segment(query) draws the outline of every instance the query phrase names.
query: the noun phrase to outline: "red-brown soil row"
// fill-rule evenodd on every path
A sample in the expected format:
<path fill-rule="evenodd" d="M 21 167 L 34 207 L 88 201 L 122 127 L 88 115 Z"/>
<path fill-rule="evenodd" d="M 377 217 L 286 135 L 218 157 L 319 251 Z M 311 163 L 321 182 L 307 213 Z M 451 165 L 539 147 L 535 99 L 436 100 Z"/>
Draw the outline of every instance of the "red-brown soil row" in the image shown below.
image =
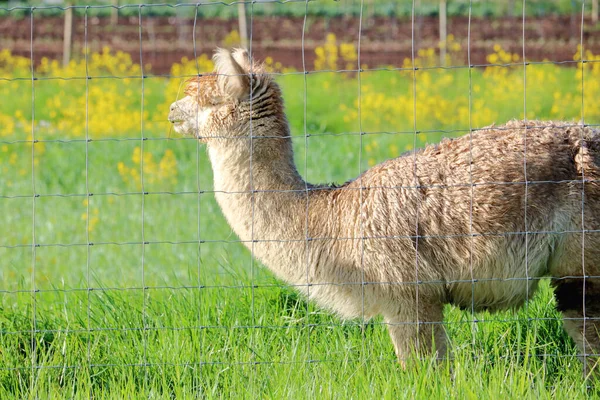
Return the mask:
<path fill-rule="evenodd" d="M 361 30 L 359 18 L 352 17 L 333 18 L 317 17 L 301 18 L 260 16 L 252 19 L 252 50 L 257 57 L 262 58 L 269 55 L 284 65 L 302 69 L 304 52 L 306 69 L 313 69 L 315 47 L 323 44 L 327 33 L 334 33 L 339 41 L 358 43 L 360 29 L 361 63 L 371 66 L 388 65 L 400 66 L 405 58 L 411 58 L 413 40 L 415 49 L 436 47 L 439 39 L 438 19 L 431 17 L 417 17 L 413 26 L 411 20 L 382 17 L 363 19 Z M 139 22 L 138 17 L 120 18 L 117 25 L 112 25 L 109 18 L 88 17 L 86 31 L 84 17 L 75 17 L 73 28 L 73 54 L 80 54 L 86 40 L 90 51 L 97 51 L 105 46 L 130 53 L 135 62 L 140 62 L 140 53 L 144 64 L 151 64 L 153 74 L 168 74 L 171 64 L 185 56 L 191 58 L 196 54 L 209 53 L 224 40 L 230 32 L 238 28 L 237 20 L 211 19 L 197 19 L 195 29 L 193 19 L 170 17 L 148 17 Z M 468 19 L 464 17 L 451 18 L 448 22 L 448 30 L 462 46 L 455 63 L 466 64 L 468 46 L 471 51 L 471 64 L 486 64 L 486 55 L 492 52 L 494 43 L 501 45 L 506 51 L 523 54 L 523 34 L 525 38 L 525 54 L 529 61 L 547 60 L 559 62 L 572 60 L 583 37 L 584 48 L 600 54 L 600 26 L 595 26 L 586 18 L 583 24 L 580 15 L 527 18 L 524 31 L 521 17 L 494 19 L 475 18 L 471 22 L 470 47 L 469 40 Z M 32 36 L 30 17 L 22 19 L 0 18 L 0 48 L 8 48 L 15 54 L 30 56 L 33 35 L 33 55 L 37 63 L 43 57 L 60 59 L 62 55 L 63 19 L 53 17 L 34 17 Z"/>

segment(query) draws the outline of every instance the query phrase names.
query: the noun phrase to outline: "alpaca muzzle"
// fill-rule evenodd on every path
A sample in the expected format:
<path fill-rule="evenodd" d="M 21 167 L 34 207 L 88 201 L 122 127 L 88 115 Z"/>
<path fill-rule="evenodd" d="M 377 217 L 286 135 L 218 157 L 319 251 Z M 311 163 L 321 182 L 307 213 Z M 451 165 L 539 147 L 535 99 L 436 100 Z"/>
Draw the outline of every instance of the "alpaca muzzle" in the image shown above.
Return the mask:
<path fill-rule="evenodd" d="M 183 121 L 182 114 L 180 107 L 179 108 L 176 102 L 172 103 L 170 107 L 170 111 L 168 115 L 168 120 L 173 124 L 179 123 Z"/>

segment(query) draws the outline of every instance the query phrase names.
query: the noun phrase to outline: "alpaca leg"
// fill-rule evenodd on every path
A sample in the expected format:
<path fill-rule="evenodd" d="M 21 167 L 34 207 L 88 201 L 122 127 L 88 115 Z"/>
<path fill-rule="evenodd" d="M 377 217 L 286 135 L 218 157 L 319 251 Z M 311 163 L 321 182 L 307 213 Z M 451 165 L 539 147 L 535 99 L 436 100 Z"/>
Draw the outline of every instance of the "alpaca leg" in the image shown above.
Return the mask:
<path fill-rule="evenodd" d="M 385 319 L 395 350 L 398 361 L 405 367 L 406 361 L 416 354 L 419 358 L 434 355 L 439 359 L 445 358 L 446 352 L 446 334 L 442 323 L 443 317 L 443 304 L 428 305 L 420 304 L 417 312 L 416 304 L 404 304 L 402 309 L 395 313 L 387 314 L 384 315 Z"/>
<path fill-rule="evenodd" d="M 584 365 L 584 376 L 600 377 L 600 305 L 600 280 L 592 278 L 585 279 L 585 287 L 583 278 L 570 278 L 558 280 L 553 283 L 555 287 L 555 295 L 557 302 L 557 308 L 562 312 L 564 321 L 564 329 L 574 340 L 579 350 L 579 356 Z"/>

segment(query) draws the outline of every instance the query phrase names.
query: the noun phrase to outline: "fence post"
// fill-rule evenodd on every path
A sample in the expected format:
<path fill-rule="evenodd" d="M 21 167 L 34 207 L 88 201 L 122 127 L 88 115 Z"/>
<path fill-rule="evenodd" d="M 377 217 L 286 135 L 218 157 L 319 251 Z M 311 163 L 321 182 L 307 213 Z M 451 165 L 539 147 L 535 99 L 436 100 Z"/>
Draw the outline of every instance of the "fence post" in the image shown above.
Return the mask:
<path fill-rule="evenodd" d="M 63 66 L 68 66 L 71 57 L 72 41 L 73 15 L 73 9 L 71 4 L 67 3 L 66 6 L 64 20 L 64 26 L 63 49 L 63 58 L 62 60 Z"/>
<path fill-rule="evenodd" d="M 241 44 L 243 48 L 248 48 L 248 21 L 246 13 L 246 7 L 245 2 L 242 1 L 238 3 L 238 18 L 240 38 Z"/>
<path fill-rule="evenodd" d="M 515 0 L 509 0 L 507 8 L 508 14 L 508 16 L 512 18 L 515 17 Z"/>
<path fill-rule="evenodd" d="M 592 21 L 595 25 L 598 21 L 599 11 L 598 3 L 598 0 L 592 0 Z"/>
<path fill-rule="evenodd" d="M 119 0 L 112 0 L 112 3 L 113 7 L 111 10 L 111 14 L 110 21 L 111 25 L 116 26 L 118 23 L 118 11 L 119 11 L 117 7 L 119 6 Z"/>
<path fill-rule="evenodd" d="M 440 58 L 440 66 L 446 66 L 447 42 L 447 0 L 440 0 L 439 13 L 439 36 Z"/>

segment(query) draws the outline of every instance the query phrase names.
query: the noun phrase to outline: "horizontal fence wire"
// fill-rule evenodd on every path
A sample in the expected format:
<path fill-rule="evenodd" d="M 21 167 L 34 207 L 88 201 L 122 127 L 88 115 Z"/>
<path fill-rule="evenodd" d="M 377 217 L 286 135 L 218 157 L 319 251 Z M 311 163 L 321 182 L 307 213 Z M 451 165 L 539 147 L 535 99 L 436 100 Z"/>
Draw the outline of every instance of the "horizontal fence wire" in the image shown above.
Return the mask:
<path fill-rule="evenodd" d="M 582 280 L 582 292 L 574 291 L 583 298 L 574 301 L 584 310 L 582 316 L 566 314 L 561 319 L 567 323 L 582 323 L 584 333 L 590 326 L 595 327 L 600 319 L 594 312 L 596 305 L 591 305 L 585 291 L 599 278 L 594 269 L 586 270 L 587 246 L 595 235 L 600 235 L 600 228 L 585 226 L 589 218 L 586 188 L 598 186 L 598 179 L 583 172 L 581 179 L 538 180 L 530 177 L 531 132 L 547 126 L 527 119 L 532 109 L 532 95 L 527 82 L 531 79 L 531 68 L 538 66 L 557 66 L 580 70 L 578 77 L 581 86 L 574 102 L 581 102 L 579 122 L 558 122 L 552 127 L 563 131 L 572 128 L 581 129 L 581 143 L 588 141 L 583 135 L 583 128 L 598 129 L 600 122 L 586 116 L 587 106 L 584 102 L 588 68 L 596 68 L 600 60 L 588 56 L 585 52 L 584 28 L 585 2 L 582 2 L 578 58 L 574 60 L 529 60 L 526 50 L 526 1 L 522 2 L 521 61 L 508 62 L 472 63 L 472 1 L 469 2 L 467 40 L 467 65 L 437 65 L 417 66 L 418 50 L 415 23 L 419 12 L 416 0 L 412 0 L 412 13 L 409 22 L 412 26 L 410 66 L 378 66 L 369 68 L 361 64 L 361 47 L 368 43 L 364 31 L 366 2 L 361 1 L 356 35 L 357 53 L 353 64 L 339 69 L 311 69 L 306 56 L 309 24 L 309 8 L 316 0 L 263 0 L 265 1 L 209 2 L 170 4 L 77 5 L 52 5 L 0 7 L 7 15 L 0 18 L 10 18 L 12 12 L 26 12 L 29 23 L 30 45 L 29 64 L 30 76 L 3 76 L 3 65 L 0 63 L 0 85 L 31 83 L 31 117 L 25 117 L 30 126 L 18 128 L 24 132 L 21 136 L 2 134 L 10 128 L 0 126 L 0 146 L 7 151 L 21 151 L 30 153 L 30 177 L 27 171 L 16 178 L 20 183 L 30 179 L 30 185 L 21 184 L 18 190 L 8 190 L 8 177 L 2 176 L 0 180 L 0 203 L 5 211 L 17 203 L 27 206 L 18 211 L 24 215 L 7 215 L 1 223 L 7 225 L 14 224 L 17 232 L 10 238 L 0 236 L 0 256 L 9 259 L 0 271 L 0 340 L 26 341 L 7 349 L 0 347 L 0 357 L 6 352 L 15 351 L 27 364 L 0 365 L 0 384 L 3 371 L 27 375 L 29 388 L 33 391 L 38 383 L 40 371 L 49 370 L 61 371 L 61 386 L 66 372 L 85 369 L 90 378 L 99 373 L 96 369 L 137 368 L 143 370 L 140 385 L 145 393 L 151 392 L 155 380 L 153 368 L 179 367 L 197 369 L 193 379 L 195 387 L 200 387 L 213 378 L 210 371 L 204 371 L 202 367 L 216 366 L 226 368 L 249 367 L 247 394 L 255 397 L 263 395 L 259 377 L 265 373 L 259 366 L 305 366 L 304 377 L 311 381 L 302 387 L 307 397 L 313 397 L 318 390 L 315 381 L 320 379 L 318 364 L 340 364 L 347 366 L 348 361 L 358 361 L 361 365 L 392 364 L 409 360 L 408 354 L 393 354 L 391 342 L 381 352 L 372 342 L 370 330 L 408 326 L 418 330 L 442 326 L 448 331 L 467 333 L 469 338 L 460 337 L 462 348 L 467 342 L 473 349 L 482 344 L 481 330 L 501 323 L 526 329 L 534 323 L 562 323 L 556 315 L 537 310 L 531 304 L 536 286 L 548 282 L 552 288 Z M 249 14 L 248 49 L 250 56 L 254 53 L 254 19 L 256 7 L 271 4 L 302 4 L 305 10 L 300 40 L 302 69 L 294 71 L 271 71 L 267 73 L 250 74 L 250 114 L 256 100 L 264 93 L 255 93 L 254 80 L 299 77 L 299 93 L 293 93 L 302 99 L 302 107 L 295 117 L 303 119 L 300 127 L 283 135 L 265 135 L 260 132 L 256 121 L 249 122 L 249 135 L 237 139 L 242 142 L 249 142 L 251 150 L 260 141 L 267 139 L 287 140 L 305 151 L 295 161 L 307 181 L 312 171 L 312 153 L 324 150 L 317 147 L 318 141 L 330 138 L 356 138 L 356 146 L 353 150 L 353 162 L 341 167 L 344 172 L 356 171 L 355 186 L 339 185 L 314 186 L 304 181 L 304 186 L 294 189 L 255 189 L 255 171 L 260 163 L 251 151 L 249 158 L 249 190 L 218 190 L 204 182 L 213 175 L 207 170 L 208 158 L 202 140 L 228 140 L 232 143 L 237 142 L 229 135 L 217 135 L 189 137 L 174 134 L 172 130 L 161 133 L 161 124 L 168 124 L 167 116 L 153 116 L 149 119 L 143 115 L 152 109 L 150 92 L 156 90 L 150 83 L 172 81 L 191 82 L 208 74 L 199 65 L 200 52 L 197 41 L 197 29 L 202 20 L 198 10 L 203 7 L 236 7 L 243 5 Z M 510 70 L 522 70 L 522 87 L 515 88 L 523 91 L 522 119 L 532 123 L 522 128 L 523 150 L 522 178 L 504 181 L 478 181 L 473 173 L 477 163 L 473 153 L 474 139 L 480 132 L 492 129 L 498 133 L 516 130 L 510 126 L 476 127 L 474 98 L 475 86 L 473 75 L 491 68 Z M 365 204 L 369 194 L 387 191 L 402 191 L 418 193 L 434 190 L 452 190 L 468 189 L 464 205 L 468 211 L 468 221 L 453 232 L 431 234 L 421 231 L 428 217 L 421 208 L 425 198 L 417 196 L 411 234 L 370 234 L 366 228 L 369 215 Z M 143 63 L 147 53 L 144 49 L 143 20 L 154 18 L 143 14 L 145 9 L 178 8 L 193 10 L 192 50 L 196 73 L 167 74 L 146 72 Z M 138 28 L 137 33 L 140 73 L 119 75 L 90 73 L 89 26 L 92 11 L 97 9 L 126 10 L 137 11 Z M 34 25 L 45 16 L 35 14 L 43 10 L 77 11 L 84 19 L 83 60 L 86 74 L 79 76 L 55 76 L 38 71 L 39 58 L 34 48 Z M 468 75 L 467 96 L 468 125 L 460 128 L 419 129 L 420 124 L 428 117 L 417 112 L 419 104 L 419 73 L 430 71 L 464 71 Z M 389 130 L 367 129 L 364 114 L 365 82 L 368 75 L 377 73 L 402 74 L 407 82 L 412 110 L 411 129 Z M 347 86 L 355 84 L 357 123 L 354 130 L 334 131 L 311 126 L 310 100 L 319 96 L 309 92 L 311 85 L 310 76 L 327 74 L 348 76 Z M 468 179 L 463 182 L 449 184 L 419 183 L 419 157 L 422 153 L 419 135 L 439 135 L 443 138 L 469 137 Z M 91 87 L 96 81 L 139 84 L 139 103 L 137 116 L 138 128 L 126 130 L 116 127 L 116 132 L 108 134 L 94 132 L 90 127 L 90 120 L 96 111 L 91 102 Z M 40 121 L 41 110 L 49 106 L 41 102 L 40 86 L 47 83 L 63 85 L 65 91 L 70 83 L 85 85 L 84 92 L 85 127 L 82 137 L 71 137 L 65 132 L 46 132 Z M 395 136 L 412 144 L 408 150 L 398 156 L 411 160 L 412 180 L 399 185 L 369 184 L 365 177 L 365 164 L 369 158 L 364 150 L 368 140 L 379 136 Z M 496 187 L 506 191 L 516 187 L 524 189 L 523 220 L 522 229 L 478 231 L 474 219 L 477 191 Z M 321 193 L 343 193 L 356 193 L 358 200 L 356 228 L 360 234 L 314 235 L 310 232 L 311 216 L 311 196 Z M 534 229 L 531 213 L 532 192 L 543 186 L 569 187 L 571 195 L 581 200 L 580 229 L 571 224 L 569 229 Z M 530 244 L 541 238 L 556 238 L 556 244 L 566 237 L 581 237 L 581 274 L 567 273 L 557 276 L 539 276 L 529 257 Z M 131 184 L 127 190 L 110 190 L 110 185 L 100 185 L 101 190 L 96 190 L 97 167 L 91 156 L 98 158 L 96 144 L 136 145 L 139 150 L 139 160 L 129 173 L 138 177 L 136 189 Z M 476 241 L 487 238 L 502 238 L 508 240 L 522 240 L 524 253 L 523 276 L 481 276 L 474 258 Z M 164 332 L 183 334 L 193 332 L 186 340 L 191 340 L 194 334 L 205 335 L 209 330 L 223 337 L 233 332 L 248 331 L 242 339 L 231 339 L 243 341 L 244 361 L 231 348 L 237 344 L 227 343 L 223 349 L 215 350 L 205 337 L 185 362 L 157 361 L 157 346 L 161 346 L 157 338 Z M 411 271 L 414 278 L 399 281 L 368 279 L 367 274 L 373 266 L 364 261 L 372 243 L 385 241 L 413 243 L 411 262 L 403 267 Z M 287 238 L 267 238 L 257 220 L 266 216 L 260 207 L 266 196 L 291 194 L 302 200 L 301 228 Z M 187 144 L 187 162 L 194 164 L 186 173 L 195 169 L 189 183 L 171 190 L 157 189 L 149 171 L 150 165 L 162 165 L 146 153 L 158 145 L 164 153 L 170 145 Z M 43 145 L 81 145 L 84 169 L 78 172 L 83 179 L 72 189 L 60 190 L 62 176 L 55 177 L 59 183 L 47 185 L 40 181 L 39 173 L 55 168 L 58 176 L 63 172 L 60 167 L 47 160 L 39 161 L 45 152 Z M 430 266 L 424 255 L 431 247 L 444 241 L 452 246 L 452 240 L 466 242 L 469 253 L 464 266 L 469 270 L 459 278 L 428 279 L 426 272 Z M 360 280 L 330 280 L 312 281 L 313 269 L 325 267 L 314 263 L 314 258 L 324 256 L 320 246 L 345 246 L 356 251 L 360 262 L 357 266 Z M 258 246 L 265 246 L 282 251 L 287 246 L 302 245 L 303 251 L 299 283 L 284 283 L 261 271 Z M 524 288 L 525 311 L 521 314 L 503 314 L 499 317 L 480 312 L 487 310 L 478 303 L 479 285 L 511 284 Z M 438 287 L 451 300 L 451 288 L 459 286 L 469 287 L 470 305 L 461 304 L 452 310 L 460 309 L 460 319 L 437 321 L 422 320 L 421 313 L 427 305 L 426 295 L 430 287 Z M 250 239 L 239 238 L 232 233 L 212 202 L 215 196 L 241 197 L 246 195 L 250 200 L 250 221 L 247 227 Z M 372 297 L 376 290 L 387 293 L 404 290 L 414 292 L 414 303 L 406 303 L 415 306 L 414 316 L 405 321 L 373 318 L 372 308 L 380 312 L 380 306 L 374 306 Z M 113 341 L 120 334 L 132 333 L 140 337 L 134 344 L 138 353 L 130 362 L 112 363 L 96 358 L 97 333 L 114 334 Z M 359 318 L 347 321 L 331 316 L 310 303 L 322 292 L 360 293 Z M 81 232 L 73 240 L 50 225 L 73 222 L 60 220 L 62 215 L 50 215 L 42 202 L 55 200 L 84 202 L 80 209 L 60 211 L 81 215 L 78 228 Z M 54 341 L 60 335 L 81 337 L 84 355 L 75 363 L 70 359 L 58 360 L 49 356 L 48 347 L 57 346 Z M 290 353 L 279 350 L 270 353 L 271 359 L 264 359 L 265 336 L 263 331 L 292 332 L 299 343 L 289 360 Z M 172 298 L 189 292 L 190 307 L 200 304 L 194 318 L 179 322 L 167 319 L 168 310 L 160 314 L 156 304 L 163 302 L 169 307 L 182 307 L 182 303 L 168 303 Z M 554 359 L 556 364 L 578 356 L 586 359 L 600 356 L 594 348 L 575 349 L 570 343 L 565 346 L 569 351 L 549 351 L 541 345 L 534 353 L 538 360 Z M 94 218 L 115 222 L 122 218 L 135 225 L 138 231 L 131 240 L 124 240 L 119 230 L 126 227 L 115 224 L 111 235 L 103 234 L 100 241 L 93 231 L 95 225 Z M 329 340 L 321 333 L 347 329 L 358 330 L 353 342 L 345 346 L 333 345 L 330 353 L 323 354 L 318 340 Z M 46 259 L 43 252 L 63 249 L 71 255 L 78 249 L 85 249 L 85 257 L 73 256 L 73 268 L 62 272 L 52 271 L 60 261 Z M 246 315 L 223 322 L 219 314 L 234 302 L 243 303 L 249 310 Z M 111 206 L 114 210 L 96 217 L 99 206 L 93 205 L 95 201 L 114 201 L 118 199 L 133 199 L 132 204 Z M 512 354 L 485 355 L 472 351 L 467 358 L 482 362 L 514 359 Z M 170 207 L 193 208 L 184 213 L 179 209 L 174 210 L 189 220 L 177 220 L 168 213 L 167 221 L 155 222 L 156 216 Z M 167 277 L 162 283 L 154 275 L 159 275 L 157 264 L 166 277 L 181 268 L 190 271 L 188 277 L 169 282 Z M 280 320 L 263 315 L 265 309 L 270 303 L 274 310 L 289 308 L 294 311 Z M 173 258 L 153 259 L 154 253 L 161 246 L 170 246 Z M 111 267 L 123 275 L 108 276 L 101 263 L 118 263 L 120 257 L 127 257 L 126 261 Z M 193 229 L 184 231 L 185 235 L 166 239 L 181 224 L 192 225 Z M 128 293 L 140 294 L 138 301 L 124 297 L 111 301 L 100 298 Z M 158 205 L 151 203 L 155 199 L 162 199 L 166 202 L 178 199 L 191 200 L 183 205 L 165 204 Z M 119 321 L 117 316 L 104 314 L 134 313 L 135 318 L 126 322 Z M 134 282 L 124 268 L 134 261 L 137 277 Z M 111 309 L 110 301 L 125 308 L 130 300 L 132 310 Z M 64 300 L 49 304 L 47 295 L 61 295 Z M 276 337 L 271 345 L 284 347 L 281 337 Z M 216 255 L 207 247 L 218 244 L 220 253 Z M 303 296 L 292 298 L 290 289 L 302 292 Z M 67 300 L 69 294 L 80 295 L 83 299 Z M 28 251 L 29 255 L 14 256 L 19 250 Z M 342 340 L 352 335 L 345 331 L 339 334 Z M 177 260 L 177 255 L 182 265 L 164 265 Z M 264 300 L 262 290 L 270 293 L 271 298 Z M 85 308 L 84 314 L 74 315 L 80 307 Z M 25 106 L 16 105 L 18 112 L 25 112 Z M 71 273 L 80 279 L 74 286 Z M 417 348 L 424 337 L 417 334 Z M 557 308 L 555 302 L 549 299 L 551 309 Z M 584 374 L 588 373 L 588 364 L 583 363 Z M 20 270 L 21 277 L 13 276 L 15 270 Z M 152 298 L 168 291 L 166 297 Z M 180 91 L 177 99 L 166 99 L 174 101 L 184 96 Z M 212 293 L 218 293 L 219 298 L 211 298 Z M 324 99 L 332 105 L 336 100 Z M 210 279 L 217 275 L 222 281 Z M 535 305 L 541 309 L 549 304 Z M 271 224 L 276 225 L 282 222 L 273 220 Z M 169 348 L 159 350 L 169 354 Z M 73 203 L 61 207 L 75 207 Z M 327 149 L 333 153 L 339 149 Z M 122 162 L 130 162 L 123 156 Z M 11 233 L 8 226 L 5 235 Z M 179 246 L 191 246 L 182 250 Z M 284 90 L 284 100 L 288 93 Z M 449 344 L 455 345 L 453 338 Z M 258 62 L 251 58 L 251 63 Z M 165 226 L 157 227 L 162 222 Z"/>

